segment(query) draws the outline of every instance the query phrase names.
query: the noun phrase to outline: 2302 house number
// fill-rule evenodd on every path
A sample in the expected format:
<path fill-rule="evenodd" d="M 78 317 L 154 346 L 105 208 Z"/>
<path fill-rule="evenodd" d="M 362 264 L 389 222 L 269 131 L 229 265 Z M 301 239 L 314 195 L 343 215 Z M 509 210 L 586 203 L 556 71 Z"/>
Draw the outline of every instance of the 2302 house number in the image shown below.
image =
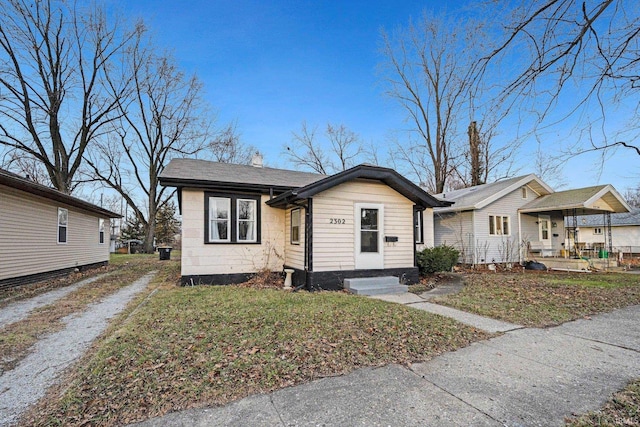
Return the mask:
<path fill-rule="evenodd" d="M 330 218 L 330 224 L 332 224 L 341 225 L 346 224 L 346 220 L 342 218 Z"/>

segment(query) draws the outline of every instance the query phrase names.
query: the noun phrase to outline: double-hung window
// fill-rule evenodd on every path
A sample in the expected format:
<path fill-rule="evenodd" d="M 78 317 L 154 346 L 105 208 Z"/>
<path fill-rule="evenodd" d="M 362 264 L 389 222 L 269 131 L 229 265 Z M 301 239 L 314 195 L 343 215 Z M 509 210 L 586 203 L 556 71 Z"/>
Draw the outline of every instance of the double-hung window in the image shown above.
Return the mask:
<path fill-rule="evenodd" d="M 257 201 L 250 199 L 237 199 L 237 240 L 243 242 L 256 242 L 257 237 L 256 228 L 256 209 Z"/>
<path fill-rule="evenodd" d="M 259 196 L 241 196 L 211 193 L 205 193 L 205 212 L 206 216 L 205 223 L 205 243 L 260 243 L 260 211 Z"/>
<path fill-rule="evenodd" d="M 489 235 L 510 235 L 510 223 L 509 216 L 497 216 L 489 215 Z"/>
<path fill-rule="evenodd" d="M 300 244 L 300 208 L 291 210 L 291 221 L 290 236 L 291 244 Z"/>
<path fill-rule="evenodd" d="M 64 208 L 58 208 L 58 234 L 57 243 L 67 243 L 67 239 L 68 217 L 68 210 Z"/>
<path fill-rule="evenodd" d="M 104 238 L 105 233 L 104 232 L 104 219 L 99 219 L 99 242 L 100 244 L 104 244 L 105 243 Z"/>

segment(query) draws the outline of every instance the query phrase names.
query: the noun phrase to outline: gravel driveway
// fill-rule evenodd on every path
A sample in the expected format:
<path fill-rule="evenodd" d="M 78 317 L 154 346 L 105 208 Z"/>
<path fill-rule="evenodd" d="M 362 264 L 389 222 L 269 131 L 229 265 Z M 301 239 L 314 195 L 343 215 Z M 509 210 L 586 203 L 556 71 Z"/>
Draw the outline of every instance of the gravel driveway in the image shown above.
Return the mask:
<path fill-rule="evenodd" d="M 107 328 L 110 319 L 119 314 L 136 295 L 147 287 L 156 271 L 147 274 L 130 285 L 107 297 L 100 302 L 91 305 L 83 312 L 71 314 L 62 320 L 67 325 L 63 330 L 46 336 L 37 343 L 33 351 L 13 369 L 0 375 L 0 426 L 12 426 L 26 410 L 44 396 L 48 388 L 54 384 L 61 372 L 82 356 L 93 341 Z M 2 312 L 21 313 L 16 307 L 8 306 Z M 23 311 L 32 309 L 33 304 L 21 302 Z M 13 318 L 19 319 L 22 314 L 15 314 Z"/>

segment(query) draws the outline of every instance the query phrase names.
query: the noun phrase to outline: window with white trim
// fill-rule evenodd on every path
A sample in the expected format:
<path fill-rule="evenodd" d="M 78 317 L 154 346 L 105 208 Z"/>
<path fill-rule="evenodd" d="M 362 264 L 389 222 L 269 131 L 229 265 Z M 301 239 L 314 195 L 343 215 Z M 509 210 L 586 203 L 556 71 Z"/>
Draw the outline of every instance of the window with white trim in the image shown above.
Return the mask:
<path fill-rule="evenodd" d="M 415 243 L 419 244 L 424 243 L 423 232 L 423 211 L 417 210 L 414 213 L 414 237 Z"/>
<path fill-rule="evenodd" d="M 257 201 L 250 199 L 237 199 L 237 241 L 242 242 L 256 242 L 257 237 L 256 234 L 256 209 Z"/>
<path fill-rule="evenodd" d="M 497 216 L 489 215 L 489 235 L 510 235 L 510 216 Z"/>
<path fill-rule="evenodd" d="M 299 208 L 291 210 L 291 219 L 290 236 L 291 244 L 300 244 L 300 227 L 301 223 L 300 218 L 300 214 L 301 212 Z"/>
<path fill-rule="evenodd" d="M 57 243 L 67 243 L 68 219 L 68 210 L 64 208 L 58 208 L 58 234 Z"/>
<path fill-rule="evenodd" d="M 523 199 L 527 199 L 527 187 L 522 187 L 521 189 L 522 193 L 522 197 Z"/>
<path fill-rule="evenodd" d="M 602 228 L 594 228 L 594 234 L 598 235 L 602 235 L 603 233 L 603 232 Z"/>
<path fill-rule="evenodd" d="M 99 242 L 100 244 L 104 244 L 105 243 L 104 234 L 105 236 L 104 229 L 104 219 L 100 218 L 102 219 L 99 219 Z"/>
<path fill-rule="evenodd" d="M 205 193 L 205 243 L 260 243 L 260 206 L 259 201 L 261 196 L 246 196 L 211 193 Z"/>

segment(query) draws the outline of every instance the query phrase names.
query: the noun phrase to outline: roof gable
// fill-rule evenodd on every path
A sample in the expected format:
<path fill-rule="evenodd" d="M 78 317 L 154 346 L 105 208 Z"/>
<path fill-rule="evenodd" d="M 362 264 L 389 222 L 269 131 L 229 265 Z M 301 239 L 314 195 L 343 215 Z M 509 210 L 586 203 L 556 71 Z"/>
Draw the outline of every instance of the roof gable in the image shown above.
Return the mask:
<path fill-rule="evenodd" d="M 631 209 L 612 185 L 606 184 L 556 192 L 552 194 L 546 195 L 530 202 L 520 209 L 521 212 L 539 212 L 551 210 L 575 210 L 580 214 L 587 214 L 599 212 L 614 212 L 616 213 L 627 212 Z"/>
<path fill-rule="evenodd" d="M 425 208 L 443 206 L 449 206 L 451 202 L 439 200 L 426 192 L 418 186 L 392 169 L 376 166 L 362 164 L 299 188 L 288 191 L 273 199 L 266 204 L 276 207 L 284 207 L 297 201 L 306 199 L 336 186 L 340 184 L 358 179 L 367 179 L 376 180 L 382 182 L 419 206 Z"/>
<path fill-rule="evenodd" d="M 455 203 L 452 207 L 438 208 L 438 212 L 459 211 L 481 209 L 524 186 L 528 186 L 539 195 L 545 195 L 553 193 L 553 189 L 550 187 L 534 174 L 531 174 L 523 176 L 507 179 L 495 182 L 443 193 L 434 195 L 439 199 Z"/>
<path fill-rule="evenodd" d="M 0 168 L 0 184 L 23 191 L 24 192 L 45 198 L 54 201 L 85 210 L 100 216 L 110 218 L 119 218 L 122 216 L 88 202 L 64 193 L 52 188 L 36 183 L 6 170 Z"/>

